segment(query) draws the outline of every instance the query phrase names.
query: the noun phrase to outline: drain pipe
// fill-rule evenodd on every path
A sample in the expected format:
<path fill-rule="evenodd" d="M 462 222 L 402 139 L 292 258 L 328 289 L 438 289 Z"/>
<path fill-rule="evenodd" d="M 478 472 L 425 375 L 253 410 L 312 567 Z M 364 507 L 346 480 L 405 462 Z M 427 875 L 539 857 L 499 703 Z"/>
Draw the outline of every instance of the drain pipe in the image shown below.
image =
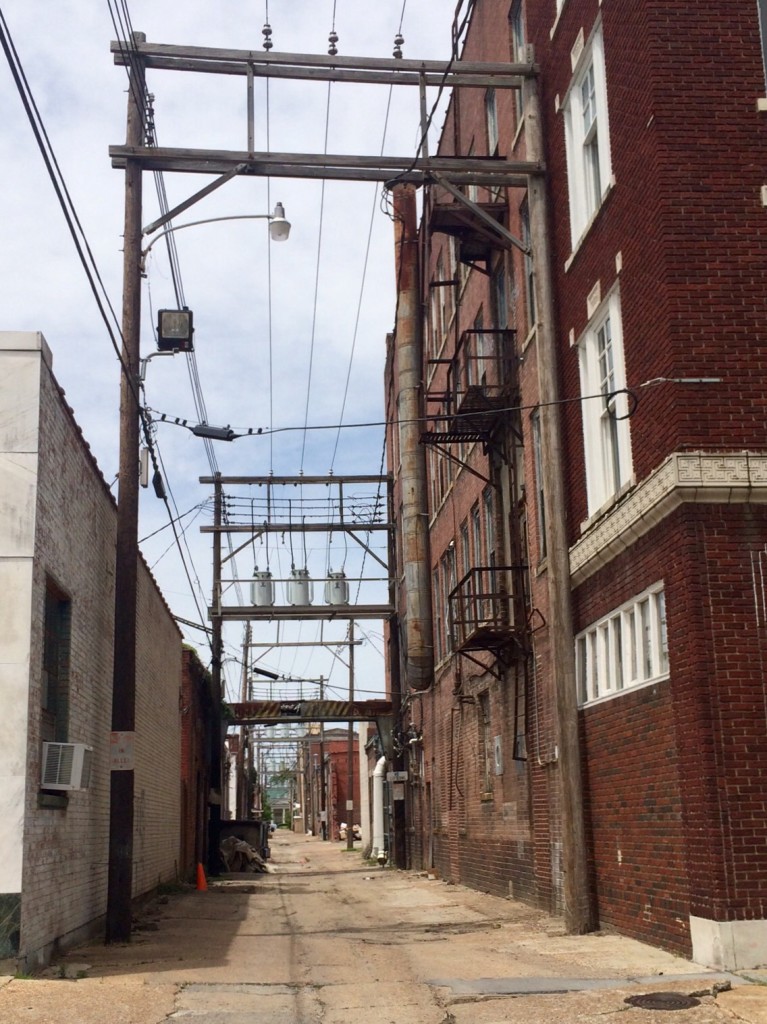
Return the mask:
<path fill-rule="evenodd" d="M 433 676 L 433 634 L 425 451 L 420 443 L 423 409 L 422 383 L 423 361 L 418 270 L 418 245 L 415 186 L 404 184 L 392 189 L 395 232 L 395 263 L 397 279 L 397 308 L 395 341 L 397 410 L 401 469 L 400 474 L 402 509 L 402 549 L 405 598 L 404 631 L 405 635 L 404 652 L 405 681 L 408 691 L 425 691 L 430 687 Z"/>
<path fill-rule="evenodd" d="M 373 837 L 371 855 L 382 866 L 386 863 L 387 856 L 385 848 L 384 817 L 384 797 L 383 788 L 386 765 L 386 759 L 383 755 L 377 762 L 373 772 Z"/>

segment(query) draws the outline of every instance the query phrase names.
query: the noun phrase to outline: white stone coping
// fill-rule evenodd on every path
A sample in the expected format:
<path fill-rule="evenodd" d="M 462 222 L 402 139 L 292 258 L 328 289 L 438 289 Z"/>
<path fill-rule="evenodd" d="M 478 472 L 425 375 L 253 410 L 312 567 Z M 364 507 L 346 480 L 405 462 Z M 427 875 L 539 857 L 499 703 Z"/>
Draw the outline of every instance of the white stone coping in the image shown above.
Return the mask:
<path fill-rule="evenodd" d="M 610 511 L 586 529 L 583 536 L 570 550 L 570 568 L 572 584 L 579 585 L 647 533 L 683 503 L 767 503 L 767 454 L 744 452 L 722 453 L 699 452 L 683 453 L 677 452 L 670 455 L 656 470 Z"/>

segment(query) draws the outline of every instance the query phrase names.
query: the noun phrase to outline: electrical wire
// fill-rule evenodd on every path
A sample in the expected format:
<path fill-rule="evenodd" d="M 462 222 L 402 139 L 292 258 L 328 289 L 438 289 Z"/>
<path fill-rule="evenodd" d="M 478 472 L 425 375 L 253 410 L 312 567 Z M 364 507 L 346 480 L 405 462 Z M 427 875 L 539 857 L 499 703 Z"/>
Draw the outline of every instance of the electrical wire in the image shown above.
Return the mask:
<path fill-rule="evenodd" d="M 263 428 L 237 428 L 233 439 L 266 437 L 271 433 L 275 434 L 292 432 L 379 428 L 410 424 L 435 424 L 463 419 L 476 419 L 476 411 L 467 413 L 432 414 L 404 419 L 391 417 L 381 420 L 360 422 L 286 426 L 275 428 L 271 431 Z M 612 414 L 616 420 L 629 419 L 635 412 L 639 403 L 639 397 L 632 388 L 623 388 L 607 394 L 601 392 L 588 395 L 575 396 L 548 403 L 537 403 L 504 407 L 493 410 L 495 416 L 507 413 L 518 413 L 553 406 L 564 406 L 594 399 L 609 402 L 618 395 L 626 395 L 628 402 L 628 408 L 626 413 L 619 415 Z M 181 427 L 191 430 L 188 421 L 170 414 L 162 413 L 158 422 Z"/>

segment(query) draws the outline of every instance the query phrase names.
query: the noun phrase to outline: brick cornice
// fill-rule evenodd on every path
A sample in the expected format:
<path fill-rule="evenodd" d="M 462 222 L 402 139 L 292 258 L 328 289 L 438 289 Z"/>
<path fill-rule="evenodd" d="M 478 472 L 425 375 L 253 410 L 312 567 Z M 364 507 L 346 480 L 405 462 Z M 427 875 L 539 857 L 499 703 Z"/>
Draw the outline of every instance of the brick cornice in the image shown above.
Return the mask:
<path fill-rule="evenodd" d="M 646 534 L 683 503 L 767 503 L 767 454 L 745 452 L 723 453 L 677 453 L 672 454 L 647 478 L 636 486 L 620 503 L 586 528 L 582 538 L 570 548 L 570 568 L 572 584 L 577 586 Z"/>

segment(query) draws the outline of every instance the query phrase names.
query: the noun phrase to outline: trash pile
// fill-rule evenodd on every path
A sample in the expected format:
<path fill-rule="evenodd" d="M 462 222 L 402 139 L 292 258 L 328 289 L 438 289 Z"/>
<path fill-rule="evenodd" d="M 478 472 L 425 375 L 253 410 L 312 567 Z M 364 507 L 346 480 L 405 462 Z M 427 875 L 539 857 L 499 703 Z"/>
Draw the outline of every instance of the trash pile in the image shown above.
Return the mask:
<path fill-rule="evenodd" d="M 339 829 L 339 841 L 346 841 L 348 836 L 348 824 L 341 821 Z M 361 832 L 361 826 L 358 824 L 352 824 L 352 836 L 353 840 L 361 840 L 362 837 Z"/>
<path fill-rule="evenodd" d="M 229 836 L 220 843 L 220 850 L 228 873 L 240 873 L 249 871 L 256 872 L 268 872 L 268 867 L 266 862 L 255 848 L 243 840 L 235 836 Z"/>

